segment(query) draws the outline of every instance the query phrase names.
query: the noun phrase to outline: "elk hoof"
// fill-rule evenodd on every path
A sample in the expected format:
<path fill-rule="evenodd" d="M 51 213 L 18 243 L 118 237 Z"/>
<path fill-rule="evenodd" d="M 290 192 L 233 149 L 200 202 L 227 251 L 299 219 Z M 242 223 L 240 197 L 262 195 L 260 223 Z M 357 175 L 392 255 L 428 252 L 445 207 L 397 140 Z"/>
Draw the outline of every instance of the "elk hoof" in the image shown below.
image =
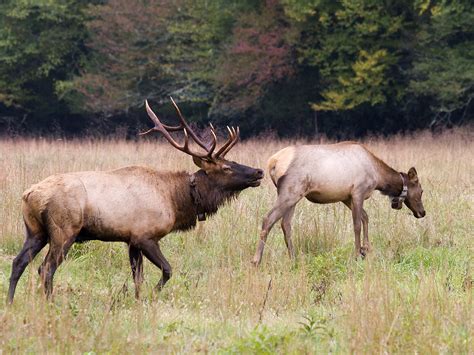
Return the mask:
<path fill-rule="evenodd" d="M 370 251 L 370 248 L 367 246 L 362 246 L 360 249 L 360 255 L 361 255 L 363 259 L 367 256 Z"/>
<path fill-rule="evenodd" d="M 260 261 L 254 259 L 254 260 L 251 261 L 251 263 L 254 267 L 258 267 L 260 263 Z"/>

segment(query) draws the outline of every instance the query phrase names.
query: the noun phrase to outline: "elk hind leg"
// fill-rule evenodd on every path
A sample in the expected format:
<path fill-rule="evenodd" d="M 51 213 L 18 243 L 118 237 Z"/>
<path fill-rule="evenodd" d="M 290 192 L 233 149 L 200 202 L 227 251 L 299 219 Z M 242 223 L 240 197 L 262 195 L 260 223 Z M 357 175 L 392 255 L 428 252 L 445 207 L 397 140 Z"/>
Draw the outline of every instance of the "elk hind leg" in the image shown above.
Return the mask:
<path fill-rule="evenodd" d="M 295 209 L 295 205 L 288 210 L 286 212 L 283 216 L 281 221 L 281 225 L 283 232 L 285 241 L 288 251 L 290 259 L 294 260 L 295 258 L 295 254 L 293 245 L 291 237 L 292 230 L 291 221 L 294 214 Z"/>
<path fill-rule="evenodd" d="M 133 278 L 135 286 L 135 297 L 139 300 L 140 291 L 140 287 L 143 280 L 143 254 L 141 250 L 130 244 L 129 247 L 129 256 L 132 273 Z"/>
<path fill-rule="evenodd" d="M 8 302 L 10 303 L 13 301 L 14 295 L 19 278 L 20 278 L 27 266 L 34 258 L 43 248 L 47 244 L 47 240 L 46 236 L 42 233 L 33 234 L 28 226 L 25 223 L 26 229 L 26 239 L 22 249 L 15 259 L 13 260 L 8 295 Z"/>
<path fill-rule="evenodd" d="M 277 200 L 274 206 L 266 216 L 263 221 L 260 235 L 260 239 L 257 246 L 257 249 L 252 262 L 255 266 L 259 265 L 261 261 L 268 234 L 275 223 L 286 214 L 290 212 L 292 208 L 294 208 L 296 204 L 304 195 L 303 193 L 299 194 L 291 193 L 290 194 L 289 189 L 284 189 L 282 188 L 279 192 Z"/>

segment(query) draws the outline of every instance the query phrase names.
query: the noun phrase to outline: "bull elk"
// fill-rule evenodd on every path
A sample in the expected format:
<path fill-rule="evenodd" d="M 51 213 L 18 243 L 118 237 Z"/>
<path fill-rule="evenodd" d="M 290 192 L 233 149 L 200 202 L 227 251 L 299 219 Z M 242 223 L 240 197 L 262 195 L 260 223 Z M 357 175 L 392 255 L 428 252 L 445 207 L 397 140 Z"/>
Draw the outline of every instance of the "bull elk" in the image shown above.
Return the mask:
<path fill-rule="evenodd" d="M 211 142 L 204 141 L 194 132 L 184 118 L 175 102 L 171 99 L 181 123 L 176 126 L 168 126 L 162 123 L 145 101 L 146 110 L 155 126 L 142 135 L 155 131 L 160 132 L 174 148 L 192 156 L 194 162 L 200 169 L 194 173 L 183 172 L 167 172 L 139 166 L 131 166 L 109 171 L 92 171 L 69 173 L 50 176 L 24 192 L 22 199 L 22 211 L 26 228 L 26 240 L 21 251 L 13 262 L 7 301 L 12 302 L 18 280 L 27 266 L 43 247 L 49 243 L 49 250 L 38 271 L 48 297 L 52 294 L 54 273 L 65 257 L 73 243 L 93 240 L 126 242 L 128 246 L 129 256 L 136 293 L 138 298 L 143 269 L 143 255 L 163 272 L 157 288 L 161 289 L 171 277 L 171 267 L 159 248 L 159 240 L 172 231 L 187 230 L 196 226 L 196 219 L 204 220 L 206 216 L 215 213 L 220 206 L 246 188 L 259 186 L 264 171 L 226 160 L 225 156 L 239 140 L 239 129 L 228 128 L 228 140 L 216 151 L 217 142 L 216 131 L 211 125 L 210 132 Z M 169 132 L 184 132 L 184 144 L 179 144 Z M 190 137 L 196 143 L 191 146 L 188 141 Z"/>
<path fill-rule="evenodd" d="M 401 209 L 403 202 L 412 211 L 415 217 L 420 218 L 425 217 L 425 212 L 421 198 L 423 192 L 414 167 L 410 168 L 408 173 L 397 172 L 366 149 L 363 145 L 353 142 L 342 142 L 338 144 L 293 146 L 282 149 L 271 157 L 268 162 L 268 170 L 271 178 L 277 189 L 278 196 L 275 205 L 264 218 L 256 253 L 253 260 L 254 265 L 260 264 L 268 234 L 273 225 L 280 219 L 283 232 L 290 258 L 294 258 L 294 250 L 291 238 L 291 220 L 297 203 L 304 197 L 314 203 L 324 204 L 342 202 L 351 210 L 354 228 L 356 257 L 364 257 L 371 248 L 368 236 L 368 216 L 363 207 L 364 200 L 368 199 L 375 189 L 391 198 L 391 206 L 395 209 Z M 364 236 L 362 247 L 360 242 L 361 226 L 362 224 Z"/>

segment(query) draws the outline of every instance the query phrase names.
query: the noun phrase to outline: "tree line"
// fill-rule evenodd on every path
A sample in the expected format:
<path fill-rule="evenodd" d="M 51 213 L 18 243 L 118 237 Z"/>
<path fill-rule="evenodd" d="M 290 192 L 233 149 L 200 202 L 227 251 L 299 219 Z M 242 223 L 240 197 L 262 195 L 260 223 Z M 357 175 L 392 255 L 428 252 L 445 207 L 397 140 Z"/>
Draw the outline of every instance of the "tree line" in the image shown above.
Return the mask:
<path fill-rule="evenodd" d="M 369 132 L 388 133 L 464 123 L 473 120 L 474 72 L 474 4 L 468 0 L 215 0 L 205 1 L 183 0 L 7 0 L 0 2 L 0 131 L 4 134 L 59 135 L 133 134 L 148 124 L 144 108 L 145 99 L 166 118 L 174 117 L 168 96 L 173 96 L 188 119 L 196 124 L 239 125 L 244 137 L 271 131 L 286 136 L 294 135 L 309 136 L 320 133 L 338 137 L 359 136 Z"/>

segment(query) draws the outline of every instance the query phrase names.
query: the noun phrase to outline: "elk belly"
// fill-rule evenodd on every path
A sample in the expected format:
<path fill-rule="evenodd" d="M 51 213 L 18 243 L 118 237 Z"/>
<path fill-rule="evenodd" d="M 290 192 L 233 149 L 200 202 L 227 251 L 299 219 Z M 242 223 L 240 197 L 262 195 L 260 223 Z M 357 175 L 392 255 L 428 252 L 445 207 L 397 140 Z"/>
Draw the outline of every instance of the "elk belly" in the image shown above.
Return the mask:
<path fill-rule="evenodd" d="M 306 199 L 314 203 L 326 204 L 327 203 L 333 203 L 347 200 L 350 196 L 350 190 L 313 190 L 305 195 Z"/>

